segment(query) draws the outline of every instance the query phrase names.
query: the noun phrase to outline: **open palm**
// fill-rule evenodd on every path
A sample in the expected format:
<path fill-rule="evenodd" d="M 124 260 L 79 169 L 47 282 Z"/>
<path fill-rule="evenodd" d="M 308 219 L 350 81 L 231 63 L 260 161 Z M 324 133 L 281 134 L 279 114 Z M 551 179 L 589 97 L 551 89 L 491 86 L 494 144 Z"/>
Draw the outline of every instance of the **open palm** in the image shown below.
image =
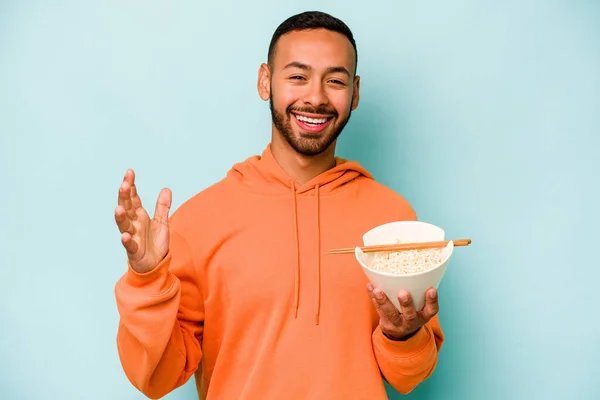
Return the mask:
<path fill-rule="evenodd" d="M 118 204 L 115 210 L 115 220 L 121 233 L 121 241 L 127 253 L 131 267 L 138 273 L 148 272 L 157 267 L 167 254 L 169 245 L 169 233 L 168 216 L 171 205 L 172 195 L 169 189 L 162 189 L 156 203 L 154 216 L 151 220 L 147 211 L 143 208 L 141 199 L 137 191 L 135 183 L 135 172 L 130 168 L 126 173 L 119 191 Z"/>

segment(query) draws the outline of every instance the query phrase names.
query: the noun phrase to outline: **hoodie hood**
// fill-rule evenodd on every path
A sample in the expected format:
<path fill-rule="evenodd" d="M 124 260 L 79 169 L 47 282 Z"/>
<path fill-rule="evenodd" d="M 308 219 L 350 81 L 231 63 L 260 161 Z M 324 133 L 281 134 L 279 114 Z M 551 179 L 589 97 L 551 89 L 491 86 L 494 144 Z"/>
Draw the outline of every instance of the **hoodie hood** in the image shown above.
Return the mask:
<path fill-rule="evenodd" d="M 249 191 L 273 196 L 282 195 L 289 195 L 290 188 L 294 185 L 296 195 L 305 195 L 319 187 L 320 194 L 324 195 L 331 194 L 356 178 L 362 176 L 372 179 L 372 175 L 356 161 L 349 161 L 339 157 L 334 158 L 336 163 L 334 167 L 322 173 L 303 185 L 300 186 L 289 177 L 274 158 L 270 143 L 260 156 L 253 156 L 242 162 L 235 164 L 228 173 L 228 178 L 235 180 L 237 184 Z"/>
<path fill-rule="evenodd" d="M 356 161 L 350 161 L 336 157 L 334 167 L 322 173 L 303 185 L 299 185 L 283 170 L 274 157 L 269 144 L 260 156 L 253 156 L 242 162 L 234 165 L 226 176 L 233 181 L 235 185 L 245 190 L 267 196 L 288 196 L 290 200 L 290 229 L 294 230 L 295 246 L 295 261 L 293 315 L 297 319 L 299 306 L 300 260 L 298 221 L 297 196 L 314 196 L 315 213 L 316 217 L 315 225 L 316 249 L 317 256 L 315 262 L 317 280 L 314 307 L 316 324 L 319 324 L 321 301 L 321 243 L 320 236 L 321 232 L 320 201 L 321 196 L 333 194 L 360 177 L 372 178 L 371 174 Z"/>

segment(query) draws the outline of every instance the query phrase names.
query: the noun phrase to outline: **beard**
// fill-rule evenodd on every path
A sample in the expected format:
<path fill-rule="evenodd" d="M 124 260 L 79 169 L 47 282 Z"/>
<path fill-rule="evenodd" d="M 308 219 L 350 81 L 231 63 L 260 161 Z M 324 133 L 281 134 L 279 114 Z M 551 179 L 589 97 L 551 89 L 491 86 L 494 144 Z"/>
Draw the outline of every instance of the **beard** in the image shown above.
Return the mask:
<path fill-rule="evenodd" d="M 269 101 L 272 120 L 274 125 L 286 141 L 296 152 L 305 156 L 315 156 L 320 154 L 329 148 L 332 143 L 337 139 L 348 122 L 352 112 L 350 111 L 347 117 L 332 124 L 316 138 L 314 135 L 295 134 L 292 125 L 292 111 L 328 115 L 337 120 L 339 115 L 336 110 L 332 108 L 322 107 L 315 108 L 309 107 L 298 107 L 288 106 L 284 115 L 274 109 L 272 95 Z"/>

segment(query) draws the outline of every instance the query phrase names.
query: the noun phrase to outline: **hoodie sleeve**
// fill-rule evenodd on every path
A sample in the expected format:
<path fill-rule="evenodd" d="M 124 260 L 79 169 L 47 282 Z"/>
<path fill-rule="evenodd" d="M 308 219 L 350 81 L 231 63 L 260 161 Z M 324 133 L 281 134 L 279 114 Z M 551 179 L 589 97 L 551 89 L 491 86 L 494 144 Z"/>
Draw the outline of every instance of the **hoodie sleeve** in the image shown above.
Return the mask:
<path fill-rule="evenodd" d="M 120 316 L 117 337 L 118 352 L 124 372 L 132 384 L 146 396 L 152 398 L 159 398 L 185 383 L 198 368 L 202 354 L 200 345 L 202 338 L 204 311 L 202 296 L 197 280 L 191 252 L 185 240 L 171 229 L 169 252 L 161 263 L 152 271 L 142 274 L 135 272 L 129 265 L 127 273 L 116 283 L 115 290 L 117 306 Z"/>
<path fill-rule="evenodd" d="M 437 314 L 414 335 L 405 341 L 393 341 L 385 336 L 378 325 L 372 336 L 375 356 L 382 374 L 387 382 L 400 393 L 407 394 L 432 374 L 437 364 L 438 357 L 444 338 Z"/>

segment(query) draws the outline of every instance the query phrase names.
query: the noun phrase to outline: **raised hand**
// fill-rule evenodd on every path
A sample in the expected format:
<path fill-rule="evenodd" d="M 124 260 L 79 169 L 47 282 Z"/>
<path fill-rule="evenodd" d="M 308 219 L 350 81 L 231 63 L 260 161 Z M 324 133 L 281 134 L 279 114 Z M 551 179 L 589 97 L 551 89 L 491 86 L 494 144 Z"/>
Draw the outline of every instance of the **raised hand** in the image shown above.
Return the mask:
<path fill-rule="evenodd" d="M 167 254 L 169 246 L 169 233 L 168 216 L 171 205 L 172 195 L 170 189 L 162 189 L 156 203 L 154 216 L 151 220 L 143 206 L 135 185 L 135 172 L 128 168 L 119 191 L 118 204 L 115 210 L 115 220 L 121 233 L 121 241 L 127 253 L 131 267 L 138 273 L 146 273 L 157 267 Z"/>
<path fill-rule="evenodd" d="M 380 317 L 380 325 L 383 333 L 392 340 L 406 340 L 416 333 L 419 329 L 438 313 L 439 307 L 436 288 L 430 288 L 426 293 L 426 302 L 424 306 L 421 310 L 417 311 L 411 297 L 408 293 L 401 293 L 398 297 L 401 308 L 399 311 L 381 289 L 375 288 L 369 283 L 367 287 L 368 292 L 377 311 Z"/>

